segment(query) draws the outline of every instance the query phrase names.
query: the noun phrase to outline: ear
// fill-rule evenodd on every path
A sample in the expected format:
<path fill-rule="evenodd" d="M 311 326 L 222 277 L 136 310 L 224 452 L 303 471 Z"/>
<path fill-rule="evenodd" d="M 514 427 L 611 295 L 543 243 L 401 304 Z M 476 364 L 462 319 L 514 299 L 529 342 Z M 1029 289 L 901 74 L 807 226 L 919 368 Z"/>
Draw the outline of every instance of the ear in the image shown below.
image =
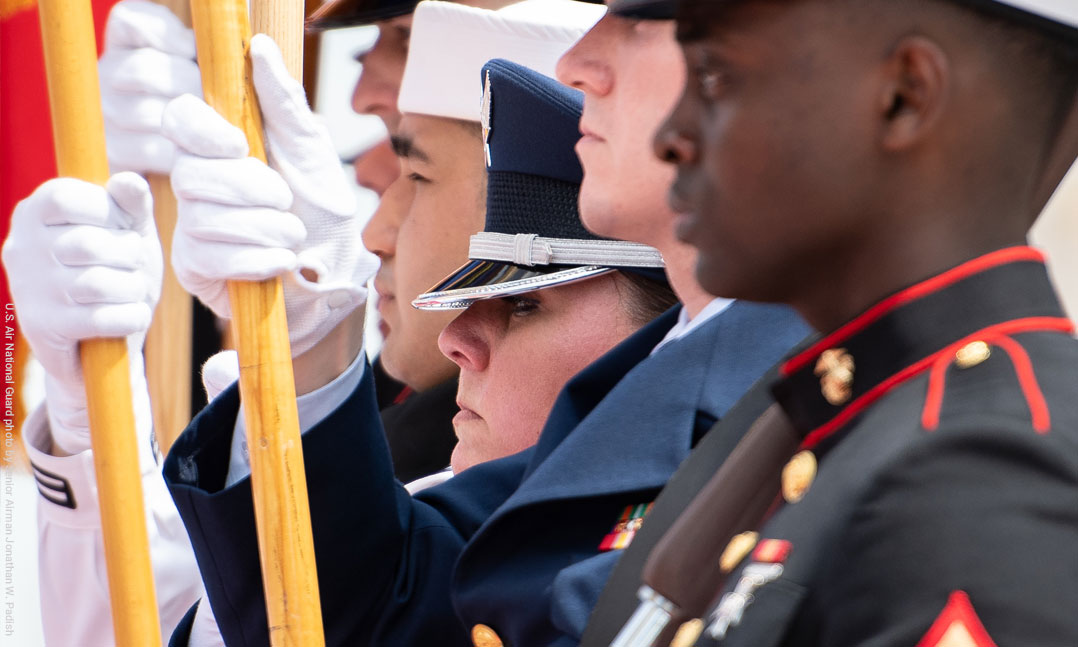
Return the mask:
<path fill-rule="evenodd" d="M 929 39 L 919 36 L 908 36 L 897 42 L 884 64 L 884 81 L 881 85 L 878 101 L 881 120 L 881 145 L 888 151 L 903 151 L 916 146 L 939 121 L 947 103 L 952 72 L 950 62 L 941 48 Z"/>

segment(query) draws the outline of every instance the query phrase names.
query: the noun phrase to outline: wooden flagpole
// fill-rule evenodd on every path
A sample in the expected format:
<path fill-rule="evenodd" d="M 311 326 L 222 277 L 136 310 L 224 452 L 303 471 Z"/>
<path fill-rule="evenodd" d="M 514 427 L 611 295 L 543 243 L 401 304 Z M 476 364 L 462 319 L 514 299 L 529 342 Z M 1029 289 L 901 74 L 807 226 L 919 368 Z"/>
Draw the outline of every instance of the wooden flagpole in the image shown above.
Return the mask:
<path fill-rule="evenodd" d="M 87 340 L 79 346 L 87 392 L 89 418 L 101 516 L 114 631 L 118 647 L 144 647 L 161 645 L 158 612 L 151 568 L 132 401 L 129 360 L 124 338 Z M 58 174 L 103 185 L 109 176 L 96 61 L 95 35 L 90 0 L 39 0 L 39 7 L 57 161 Z"/>
<path fill-rule="evenodd" d="M 167 174 L 149 174 L 146 178 L 153 194 L 154 216 L 162 247 L 164 263 L 164 272 L 161 295 L 145 343 L 144 356 L 155 432 L 160 451 L 164 454 L 190 421 L 191 415 L 191 387 L 193 328 L 193 304 L 191 296 L 179 285 L 171 266 L 171 245 L 177 217 L 177 204 Z M 187 0 L 156 0 L 172 11 L 184 24 L 190 26 L 190 10 Z"/>
<path fill-rule="evenodd" d="M 275 647 L 321 647 L 324 643 L 309 511 L 281 280 L 228 283 L 232 314 L 232 332 L 240 363 L 240 391 L 244 405 L 251 464 L 251 479 L 271 644 Z M 246 133 L 252 156 L 265 160 L 260 114 L 250 77 L 250 64 L 246 54 L 251 33 L 245 0 L 193 0 L 191 7 L 205 98 L 219 113 Z"/>

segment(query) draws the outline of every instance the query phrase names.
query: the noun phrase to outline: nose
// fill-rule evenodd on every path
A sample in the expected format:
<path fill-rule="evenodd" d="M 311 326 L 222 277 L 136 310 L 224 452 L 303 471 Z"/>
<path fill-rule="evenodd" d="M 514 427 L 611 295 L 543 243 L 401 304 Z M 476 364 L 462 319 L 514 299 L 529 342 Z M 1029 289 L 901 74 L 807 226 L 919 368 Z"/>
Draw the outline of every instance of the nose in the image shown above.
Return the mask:
<path fill-rule="evenodd" d="M 379 25 L 380 36 L 372 49 L 361 57 L 362 71 L 353 91 L 352 102 L 353 110 L 358 113 L 375 115 L 381 118 L 389 132 L 395 132 L 400 119 L 397 103 L 406 55 L 406 51 L 396 45 L 393 38 L 386 37 L 387 27 Z"/>
<path fill-rule="evenodd" d="M 605 16 L 560 58 L 556 66 L 556 77 L 564 84 L 582 91 L 587 95 L 604 95 L 610 92 L 613 86 L 614 74 L 608 62 L 613 57 L 611 49 L 617 44 L 610 39 L 611 20 L 610 16 Z"/>
<path fill-rule="evenodd" d="M 439 336 L 438 342 L 439 348 L 445 356 L 459 366 L 462 371 L 480 372 L 486 369 L 490 360 L 490 345 L 484 320 L 486 308 L 491 301 L 480 301 L 473 304 L 445 327 Z"/>
<path fill-rule="evenodd" d="M 363 230 L 362 239 L 366 248 L 384 260 L 395 256 L 395 249 L 400 225 L 411 204 L 412 189 L 407 179 L 398 177 L 384 192 L 377 208 Z"/>
<path fill-rule="evenodd" d="M 353 161 L 353 168 L 357 183 L 361 186 L 375 192 L 381 197 L 397 178 L 400 174 L 400 165 L 393 151 L 388 139 L 386 139 L 360 155 Z"/>
<path fill-rule="evenodd" d="M 656 157 L 665 162 L 678 165 L 695 164 L 698 159 L 698 147 L 696 141 L 695 130 L 686 126 L 693 123 L 687 100 L 684 92 L 672 112 L 658 129 L 653 139 L 653 151 Z"/>

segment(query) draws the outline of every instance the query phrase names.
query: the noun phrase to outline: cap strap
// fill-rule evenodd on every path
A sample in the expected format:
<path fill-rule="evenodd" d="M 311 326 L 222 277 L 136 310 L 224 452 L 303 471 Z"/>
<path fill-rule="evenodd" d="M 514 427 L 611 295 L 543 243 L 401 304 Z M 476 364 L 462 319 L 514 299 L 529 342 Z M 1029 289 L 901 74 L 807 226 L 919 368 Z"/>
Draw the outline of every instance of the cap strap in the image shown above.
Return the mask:
<path fill-rule="evenodd" d="M 660 251 L 650 246 L 629 242 L 613 240 L 591 240 L 548 238 L 532 234 L 506 234 L 487 232 L 479 232 L 470 238 L 469 259 L 508 262 L 524 266 L 545 265 L 588 265 L 630 267 L 665 267 Z"/>

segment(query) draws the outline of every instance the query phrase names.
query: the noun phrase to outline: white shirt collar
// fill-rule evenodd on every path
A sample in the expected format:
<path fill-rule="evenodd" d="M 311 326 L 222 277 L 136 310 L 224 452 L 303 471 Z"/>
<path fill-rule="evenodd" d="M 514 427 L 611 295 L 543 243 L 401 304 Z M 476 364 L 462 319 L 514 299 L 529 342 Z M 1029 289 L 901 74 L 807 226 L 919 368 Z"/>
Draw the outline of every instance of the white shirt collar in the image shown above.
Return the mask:
<path fill-rule="evenodd" d="M 734 301 L 730 299 L 716 297 L 705 306 L 697 316 L 690 318 L 684 306 L 679 313 L 678 321 L 668 332 L 652 351 L 652 355 L 670 343 L 687 335 L 712 318 L 720 314 L 731 305 Z"/>

